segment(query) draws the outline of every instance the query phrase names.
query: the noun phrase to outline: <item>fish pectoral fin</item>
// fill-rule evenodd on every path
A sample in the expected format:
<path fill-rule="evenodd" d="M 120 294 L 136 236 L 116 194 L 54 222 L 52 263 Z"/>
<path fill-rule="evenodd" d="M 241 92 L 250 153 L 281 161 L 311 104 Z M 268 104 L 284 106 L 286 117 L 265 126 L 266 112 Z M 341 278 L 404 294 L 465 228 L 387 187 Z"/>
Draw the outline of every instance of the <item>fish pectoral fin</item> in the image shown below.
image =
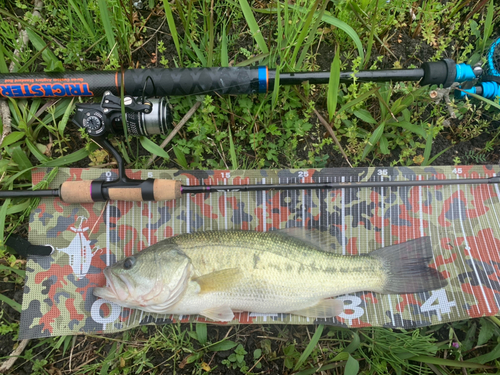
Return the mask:
<path fill-rule="evenodd" d="M 240 268 L 229 268 L 203 275 L 199 277 L 193 279 L 193 281 L 199 284 L 200 288 L 200 294 L 210 292 L 225 291 L 240 282 L 242 276 Z"/>
<path fill-rule="evenodd" d="M 337 316 L 343 312 L 344 308 L 343 301 L 335 299 L 324 299 L 317 304 L 307 308 L 299 310 L 291 311 L 292 314 L 304 316 L 308 317 L 321 318 L 329 318 Z"/>
<path fill-rule="evenodd" d="M 218 306 L 216 307 L 207 309 L 200 312 L 200 315 L 202 315 L 212 320 L 217 321 L 232 321 L 234 317 L 234 314 L 232 310 L 229 306 Z"/>

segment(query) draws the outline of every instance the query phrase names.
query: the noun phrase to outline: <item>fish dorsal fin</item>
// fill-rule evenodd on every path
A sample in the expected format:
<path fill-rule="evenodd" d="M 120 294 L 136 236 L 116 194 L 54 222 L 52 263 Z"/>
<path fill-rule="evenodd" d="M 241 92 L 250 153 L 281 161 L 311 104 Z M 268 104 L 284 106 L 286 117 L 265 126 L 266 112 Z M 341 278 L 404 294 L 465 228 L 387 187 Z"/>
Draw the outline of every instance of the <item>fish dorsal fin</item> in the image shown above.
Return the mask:
<path fill-rule="evenodd" d="M 327 229 L 323 230 L 317 229 L 310 229 L 302 227 L 295 227 L 293 228 L 289 228 L 277 230 L 276 233 L 286 236 L 292 237 L 306 243 L 311 246 L 321 251 L 332 252 L 331 244 L 335 242 L 336 238 L 330 234 Z"/>
<path fill-rule="evenodd" d="M 234 317 L 234 313 L 233 312 L 229 306 L 216 306 L 218 307 L 209 308 L 204 310 L 200 312 L 200 315 L 204 316 L 212 320 L 217 321 L 232 321 Z"/>
<path fill-rule="evenodd" d="M 242 276 L 240 268 L 230 268 L 217 271 L 194 278 L 193 281 L 199 284 L 200 288 L 200 294 L 205 293 L 211 292 L 224 291 L 228 289 L 233 287 L 240 282 Z"/>
<path fill-rule="evenodd" d="M 331 318 L 337 316 L 343 312 L 344 308 L 343 301 L 336 299 L 324 299 L 317 304 L 307 308 L 299 310 L 293 311 L 290 313 L 297 315 L 316 318 Z"/>

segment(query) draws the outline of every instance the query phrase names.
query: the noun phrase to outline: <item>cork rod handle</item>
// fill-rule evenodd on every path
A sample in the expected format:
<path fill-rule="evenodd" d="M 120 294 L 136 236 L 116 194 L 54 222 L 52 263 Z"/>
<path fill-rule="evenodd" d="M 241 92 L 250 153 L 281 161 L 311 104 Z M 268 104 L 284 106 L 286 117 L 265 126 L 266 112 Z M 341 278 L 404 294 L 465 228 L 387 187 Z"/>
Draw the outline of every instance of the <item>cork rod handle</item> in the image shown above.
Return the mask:
<path fill-rule="evenodd" d="M 110 200 L 133 201 L 143 201 L 152 199 L 144 199 L 144 191 L 145 187 L 140 185 L 127 187 L 107 187 L 107 197 L 104 194 L 96 195 L 92 188 L 92 181 L 89 180 L 85 181 L 68 181 L 63 183 L 60 188 L 60 195 L 62 200 L 67 203 L 92 203 L 98 201 Z M 171 180 L 155 179 L 153 185 L 153 201 L 160 201 L 173 200 L 181 197 L 181 182 L 176 180 Z"/>

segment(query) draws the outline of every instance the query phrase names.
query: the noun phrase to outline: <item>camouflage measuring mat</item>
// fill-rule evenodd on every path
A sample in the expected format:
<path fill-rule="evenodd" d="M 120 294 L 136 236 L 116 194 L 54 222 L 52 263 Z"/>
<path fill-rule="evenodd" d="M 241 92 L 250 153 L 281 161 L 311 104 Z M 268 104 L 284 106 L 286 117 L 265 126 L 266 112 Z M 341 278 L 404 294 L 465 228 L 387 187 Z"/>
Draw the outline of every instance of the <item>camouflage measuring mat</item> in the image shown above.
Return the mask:
<path fill-rule="evenodd" d="M 449 281 L 446 288 L 426 293 L 382 295 L 364 292 L 339 297 L 344 303 L 344 312 L 334 319 L 315 319 L 282 314 L 271 315 L 246 313 L 236 313 L 235 323 L 250 323 L 335 324 L 353 327 L 378 326 L 410 328 L 482 316 L 499 314 L 500 303 L 500 187 L 494 184 L 412 187 L 250 192 L 226 192 L 207 194 L 185 195 L 179 200 L 167 202 L 112 202 L 76 205 L 63 203 L 59 198 L 44 198 L 30 216 L 30 241 L 34 244 L 51 245 L 56 249 L 50 257 L 30 257 L 27 266 L 27 275 L 21 320 L 20 338 L 74 334 L 86 332 L 114 332 L 143 324 L 204 320 L 194 316 L 174 316 L 148 313 L 118 306 L 93 296 L 93 288 L 106 284 L 102 269 L 165 238 L 188 232 L 221 229 L 238 229 L 264 231 L 289 227 L 305 226 L 314 228 L 327 227 L 332 236 L 331 247 L 334 252 L 347 255 L 365 254 L 378 248 L 430 235 L 434 253 L 433 265 Z M 421 167 L 237 171 L 127 171 L 131 178 L 150 178 L 179 179 L 185 185 L 265 184 L 288 183 L 381 181 L 492 177 L 500 171 L 500 167 L 476 166 L 449 167 Z M 115 171 L 91 169 L 61 169 L 50 187 L 55 188 L 65 181 L 83 179 L 115 179 Z M 33 184 L 39 182 L 48 171 L 39 169 L 33 173 Z"/>

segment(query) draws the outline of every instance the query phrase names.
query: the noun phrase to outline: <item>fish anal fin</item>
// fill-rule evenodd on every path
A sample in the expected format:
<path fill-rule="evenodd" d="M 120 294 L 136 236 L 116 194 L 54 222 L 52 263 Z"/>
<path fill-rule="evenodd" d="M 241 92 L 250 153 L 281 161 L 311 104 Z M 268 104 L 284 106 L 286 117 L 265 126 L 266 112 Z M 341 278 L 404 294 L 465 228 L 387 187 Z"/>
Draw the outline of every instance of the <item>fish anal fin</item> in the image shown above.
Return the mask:
<path fill-rule="evenodd" d="M 216 306 L 218 307 L 209 308 L 204 310 L 200 312 L 200 315 L 204 316 L 212 320 L 217 321 L 232 321 L 234 317 L 234 314 L 232 310 L 229 306 Z"/>
<path fill-rule="evenodd" d="M 336 299 L 326 299 L 320 300 L 318 304 L 299 310 L 291 311 L 290 313 L 297 315 L 315 318 L 331 318 L 337 316 L 343 312 L 344 308 L 343 301 Z"/>
<path fill-rule="evenodd" d="M 203 275 L 193 279 L 193 281 L 199 284 L 200 288 L 200 294 L 204 293 L 222 291 L 226 291 L 232 287 L 240 282 L 241 278 L 241 270 L 238 268 L 229 268 Z"/>

